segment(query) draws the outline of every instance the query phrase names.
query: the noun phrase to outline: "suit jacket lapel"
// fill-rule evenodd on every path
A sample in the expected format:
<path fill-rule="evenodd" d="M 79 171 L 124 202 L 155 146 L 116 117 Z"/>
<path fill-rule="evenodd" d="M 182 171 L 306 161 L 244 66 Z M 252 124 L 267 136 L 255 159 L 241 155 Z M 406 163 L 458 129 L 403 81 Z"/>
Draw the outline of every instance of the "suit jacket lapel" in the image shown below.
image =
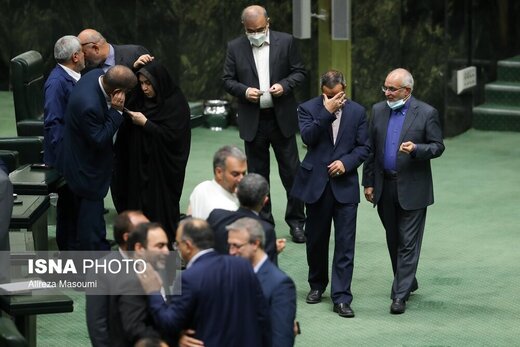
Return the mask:
<path fill-rule="evenodd" d="M 270 30 L 269 31 L 269 60 L 270 82 L 271 86 L 272 84 L 275 69 L 277 65 L 276 60 L 277 55 L 278 57 L 278 53 L 279 45 L 278 38 L 274 32 Z"/>
<path fill-rule="evenodd" d="M 418 106 L 413 97 L 412 97 L 410 101 L 410 106 L 405 116 L 405 118 L 402 129 L 400 134 L 399 143 L 403 143 L 404 136 L 417 116 L 417 108 Z"/>
<path fill-rule="evenodd" d="M 380 148 L 382 148 L 381 152 L 383 157 L 384 157 L 386 138 L 387 136 L 388 126 L 390 115 L 392 111 L 391 110 L 385 102 L 380 115 L 382 124 L 381 130 L 382 130 L 384 135 L 381 138 Z"/>
<path fill-rule="evenodd" d="M 336 140 L 334 147 L 338 144 L 346 128 L 348 120 L 350 117 L 350 109 L 348 105 L 350 101 L 348 99 L 347 101 L 343 107 L 341 116 L 340 123 Z M 331 127 L 331 133 L 332 131 L 332 125 Z"/>
<path fill-rule="evenodd" d="M 249 41 L 246 37 L 243 37 L 243 39 L 241 43 L 242 47 L 239 51 L 240 52 L 239 54 L 243 52 L 248 63 L 249 63 L 254 74 L 257 78 L 258 80 L 258 74 L 253 54 L 252 47 Z"/>

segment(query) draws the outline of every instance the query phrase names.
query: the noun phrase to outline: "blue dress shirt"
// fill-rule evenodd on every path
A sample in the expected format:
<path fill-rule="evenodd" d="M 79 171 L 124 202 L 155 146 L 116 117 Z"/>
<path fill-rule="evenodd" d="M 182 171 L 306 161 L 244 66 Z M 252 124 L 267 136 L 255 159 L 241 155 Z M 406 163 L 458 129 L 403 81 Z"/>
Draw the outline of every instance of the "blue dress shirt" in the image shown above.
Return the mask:
<path fill-rule="evenodd" d="M 392 110 L 389 120 L 385 144 L 384 157 L 384 168 L 386 171 L 390 171 L 397 172 L 397 155 L 400 145 L 399 140 L 402 128 L 405 118 L 407 112 L 410 104 L 410 100 L 408 100 L 402 108 L 396 110 Z"/>

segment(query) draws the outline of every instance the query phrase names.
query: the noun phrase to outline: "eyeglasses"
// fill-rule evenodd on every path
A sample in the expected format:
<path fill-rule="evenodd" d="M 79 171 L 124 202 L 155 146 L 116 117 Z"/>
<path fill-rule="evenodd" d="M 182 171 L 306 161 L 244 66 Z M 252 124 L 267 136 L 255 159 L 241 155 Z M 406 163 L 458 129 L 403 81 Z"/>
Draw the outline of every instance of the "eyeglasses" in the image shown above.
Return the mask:
<path fill-rule="evenodd" d="M 90 42 L 82 43 L 81 46 L 83 47 L 85 45 L 92 44 L 96 44 L 100 41 L 96 42 Z"/>
<path fill-rule="evenodd" d="M 237 249 L 237 250 L 248 244 L 250 242 L 246 242 L 242 244 L 240 244 L 232 243 L 228 244 L 228 248 L 231 249 Z"/>
<path fill-rule="evenodd" d="M 178 251 L 179 249 L 180 243 L 184 242 L 186 241 L 182 241 L 180 242 L 174 241 L 172 244 L 172 250 L 174 251 Z"/>
<path fill-rule="evenodd" d="M 405 86 L 399 88 L 391 87 L 382 86 L 381 89 L 385 94 L 388 90 L 388 92 L 393 93 L 401 89 L 406 88 Z"/>

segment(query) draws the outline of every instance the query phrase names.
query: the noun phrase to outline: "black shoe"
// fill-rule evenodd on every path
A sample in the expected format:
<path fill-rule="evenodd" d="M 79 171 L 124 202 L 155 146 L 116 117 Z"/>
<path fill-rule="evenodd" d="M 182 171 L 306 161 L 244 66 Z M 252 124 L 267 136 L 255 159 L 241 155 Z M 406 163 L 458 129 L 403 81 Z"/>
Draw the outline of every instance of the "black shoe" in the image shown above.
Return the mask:
<path fill-rule="evenodd" d="M 393 314 L 401 314 L 405 312 L 406 308 L 406 304 L 405 300 L 396 298 L 395 300 L 394 298 L 390 307 L 390 313 Z"/>
<path fill-rule="evenodd" d="M 292 237 L 292 241 L 296 243 L 304 243 L 306 242 L 306 238 L 304 232 L 304 230 L 300 227 L 294 227 L 296 228 L 291 228 L 290 233 Z"/>
<path fill-rule="evenodd" d="M 352 318 L 355 316 L 354 312 L 348 303 L 342 303 L 338 304 L 334 304 L 333 308 L 333 312 L 338 313 L 339 316 L 342 317 L 348 318 Z"/>
<path fill-rule="evenodd" d="M 311 290 L 308 294 L 306 298 L 306 302 L 309 304 L 315 304 L 321 302 L 322 292 L 319 290 Z"/>

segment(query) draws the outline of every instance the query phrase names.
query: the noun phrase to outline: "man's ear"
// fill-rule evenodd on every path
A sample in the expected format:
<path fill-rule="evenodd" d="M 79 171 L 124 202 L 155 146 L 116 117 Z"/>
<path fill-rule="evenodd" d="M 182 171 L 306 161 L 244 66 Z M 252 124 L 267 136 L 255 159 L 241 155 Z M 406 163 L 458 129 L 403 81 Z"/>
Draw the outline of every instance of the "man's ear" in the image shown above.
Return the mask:
<path fill-rule="evenodd" d="M 263 202 L 262 207 L 266 205 L 267 204 L 269 200 L 269 196 L 267 194 L 264 198 Z"/>
<path fill-rule="evenodd" d="M 145 248 L 142 243 L 138 242 L 137 242 L 134 247 L 134 251 L 140 253 L 144 252 L 145 250 Z"/>
<path fill-rule="evenodd" d="M 125 243 L 127 242 L 129 237 L 129 233 L 128 232 L 124 232 L 126 233 L 123 233 L 122 237 Z"/>
<path fill-rule="evenodd" d="M 216 167 L 214 173 L 215 177 L 219 179 L 223 178 L 222 177 L 223 172 L 223 168 L 219 167 Z"/>

